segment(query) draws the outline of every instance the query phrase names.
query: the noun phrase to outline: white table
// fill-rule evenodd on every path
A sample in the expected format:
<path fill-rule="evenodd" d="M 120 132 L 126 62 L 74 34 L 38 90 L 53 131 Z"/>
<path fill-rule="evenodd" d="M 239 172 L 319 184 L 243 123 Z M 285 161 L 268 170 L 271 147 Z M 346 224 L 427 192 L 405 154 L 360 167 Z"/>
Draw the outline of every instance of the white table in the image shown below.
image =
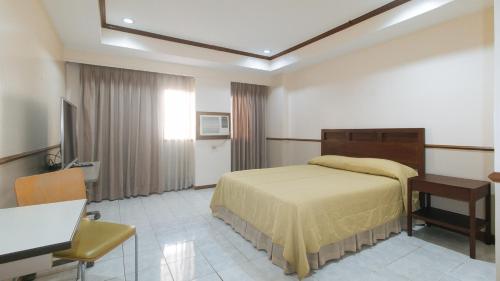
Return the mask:
<path fill-rule="evenodd" d="M 85 209 L 86 199 L 61 202 L 4 209 L 0 209 L 0 280 L 11 278 L 50 269 L 52 262 L 52 253 L 58 251 L 71 248 L 71 243 Z"/>

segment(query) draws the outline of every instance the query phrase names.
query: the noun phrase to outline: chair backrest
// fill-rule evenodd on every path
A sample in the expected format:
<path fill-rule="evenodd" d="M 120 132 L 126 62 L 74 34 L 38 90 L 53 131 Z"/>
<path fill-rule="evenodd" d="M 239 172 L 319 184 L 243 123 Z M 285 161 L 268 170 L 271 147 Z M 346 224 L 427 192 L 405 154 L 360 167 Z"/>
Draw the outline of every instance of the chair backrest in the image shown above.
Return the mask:
<path fill-rule="evenodd" d="M 73 200 L 86 199 L 86 191 L 83 171 L 79 168 L 72 168 L 59 171 L 18 178 L 15 182 L 15 190 L 18 206 L 23 206 L 41 204 Z"/>

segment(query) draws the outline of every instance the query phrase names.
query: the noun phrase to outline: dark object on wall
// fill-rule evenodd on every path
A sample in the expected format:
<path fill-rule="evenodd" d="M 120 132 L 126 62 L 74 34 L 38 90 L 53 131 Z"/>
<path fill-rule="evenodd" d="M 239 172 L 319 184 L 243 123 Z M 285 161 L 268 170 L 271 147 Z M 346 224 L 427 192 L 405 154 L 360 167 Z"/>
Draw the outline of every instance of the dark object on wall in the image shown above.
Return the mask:
<path fill-rule="evenodd" d="M 77 132 L 77 107 L 66 99 L 61 97 L 61 119 L 60 117 L 61 125 L 61 141 L 60 160 L 62 168 L 66 168 L 71 167 L 71 165 L 77 162 L 78 141 Z"/>
<path fill-rule="evenodd" d="M 61 162 L 61 153 L 59 149 L 56 153 L 48 153 L 46 157 L 47 169 L 49 171 L 53 171 L 60 170 L 62 165 Z"/>

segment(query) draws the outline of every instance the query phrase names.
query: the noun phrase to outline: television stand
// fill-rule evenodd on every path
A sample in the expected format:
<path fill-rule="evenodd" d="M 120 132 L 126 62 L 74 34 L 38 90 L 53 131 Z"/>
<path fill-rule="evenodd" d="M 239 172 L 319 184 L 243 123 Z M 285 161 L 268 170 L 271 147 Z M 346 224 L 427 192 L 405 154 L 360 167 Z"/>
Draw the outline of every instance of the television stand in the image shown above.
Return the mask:
<path fill-rule="evenodd" d="M 72 165 L 71 168 L 81 168 L 84 174 L 84 179 L 86 184 L 90 183 L 94 183 L 98 181 L 100 170 L 100 164 L 99 160 L 94 162 L 82 162 L 75 164 Z"/>

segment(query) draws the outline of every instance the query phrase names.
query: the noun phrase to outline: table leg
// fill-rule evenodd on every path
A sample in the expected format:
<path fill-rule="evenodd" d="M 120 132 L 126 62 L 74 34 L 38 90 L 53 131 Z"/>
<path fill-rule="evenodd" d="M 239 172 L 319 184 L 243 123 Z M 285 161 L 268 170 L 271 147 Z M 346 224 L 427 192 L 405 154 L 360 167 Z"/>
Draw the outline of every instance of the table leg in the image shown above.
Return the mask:
<path fill-rule="evenodd" d="M 411 182 L 408 182 L 407 195 L 407 232 L 408 236 L 412 236 L 412 209 L 413 211 L 412 202 L 412 187 Z"/>
<path fill-rule="evenodd" d="M 425 195 L 426 201 L 426 206 L 424 207 L 429 208 L 431 207 L 431 195 L 430 193 L 426 193 Z M 426 226 L 429 227 L 433 226 L 431 225 L 433 224 L 429 224 L 431 223 L 426 222 Z"/>
<path fill-rule="evenodd" d="M 485 243 L 489 245 L 492 244 L 491 224 L 491 191 L 489 191 L 487 196 L 485 198 L 485 218 L 486 222 L 485 235 Z"/>
<path fill-rule="evenodd" d="M 419 206 L 421 209 L 426 207 L 426 193 L 422 192 L 419 192 Z"/>
<path fill-rule="evenodd" d="M 469 198 L 469 235 L 470 257 L 475 260 L 476 254 L 476 235 L 477 231 L 476 226 L 476 202 L 474 194 L 471 194 Z"/>

